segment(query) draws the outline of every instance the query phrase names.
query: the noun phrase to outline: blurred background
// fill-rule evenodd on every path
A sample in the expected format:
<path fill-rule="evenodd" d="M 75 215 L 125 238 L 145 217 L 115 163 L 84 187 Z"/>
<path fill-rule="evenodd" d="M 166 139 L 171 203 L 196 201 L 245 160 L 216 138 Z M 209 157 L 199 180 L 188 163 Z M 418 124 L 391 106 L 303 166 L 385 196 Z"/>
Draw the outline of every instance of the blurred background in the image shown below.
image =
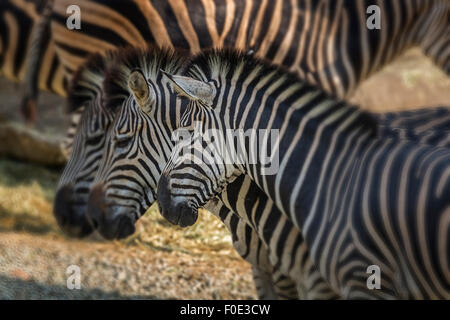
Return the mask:
<path fill-rule="evenodd" d="M 83 240 L 68 239 L 58 228 L 52 214 L 52 204 L 57 183 L 65 161 L 59 146 L 70 120 L 64 111 L 64 99 L 48 94 L 41 95 L 38 107 L 38 120 L 33 130 L 24 125 L 19 109 L 23 87 L 0 78 L 0 298 L 143 298 L 242 299 L 255 298 L 256 294 L 249 265 L 238 256 L 232 247 L 230 235 L 222 223 L 210 214 L 202 214 L 197 224 L 193 228 L 182 229 L 172 226 L 161 217 L 154 205 L 137 224 L 137 232 L 125 241 L 105 242 L 95 235 Z M 379 112 L 420 108 L 425 106 L 450 105 L 450 80 L 418 50 L 411 50 L 381 71 L 364 82 L 350 100 L 366 109 Z M 66 286 L 66 268 L 72 264 L 80 266 L 82 279 L 82 290 L 68 290 Z"/>

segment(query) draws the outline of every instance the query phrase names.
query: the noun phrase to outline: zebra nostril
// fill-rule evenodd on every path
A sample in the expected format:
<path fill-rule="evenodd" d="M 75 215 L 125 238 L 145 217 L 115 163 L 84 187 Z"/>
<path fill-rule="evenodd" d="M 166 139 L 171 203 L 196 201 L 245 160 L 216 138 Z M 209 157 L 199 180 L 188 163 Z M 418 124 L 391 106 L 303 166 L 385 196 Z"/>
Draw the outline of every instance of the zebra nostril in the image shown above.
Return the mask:
<path fill-rule="evenodd" d="M 64 233 L 72 237 L 80 238 L 89 235 L 93 230 L 86 217 L 85 206 L 80 204 L 74 204 L 73 197 L 74 199 L 74 188 L 69 185 L 65 185 L 60 187 L 56 194 L 53 209 L 55 218 L 59 226 Z"/>
<path fill-rule="evenodd" d="M 127 237 L 135 232 L 135 227 L 133 221 L 129 217 L 124 215 L 125 216 L 120 217 L 119 220 L 117 228 L 117 234 L 116 238 L 118 239 L 122 239 Z"/>
<path fill-rule="evenodd" d="M 190 207 L 190 205 L 185 201 L 181 202 L 179 202 L 176 206 L 175 204 L 174 213 L 175 213 L 179 215 L 177 224 L 181 227 L 185 227 L 192 226 L 197 221 L 198 215 L 197 211 Z"/>

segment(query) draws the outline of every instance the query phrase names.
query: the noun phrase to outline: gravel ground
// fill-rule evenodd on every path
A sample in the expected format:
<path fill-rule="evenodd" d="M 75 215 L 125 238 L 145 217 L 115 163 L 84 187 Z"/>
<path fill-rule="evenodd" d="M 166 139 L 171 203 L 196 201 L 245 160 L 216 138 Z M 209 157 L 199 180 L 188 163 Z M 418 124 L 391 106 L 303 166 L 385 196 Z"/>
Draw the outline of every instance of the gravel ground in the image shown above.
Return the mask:
<path fill-rule="evenodd" d="M 58 228 L 52 214 L 52 207 L 59 171 L 0 158 L 0 298 L 53 299 L 143 298 L 212 299 L 242 299 L 255 297 L 255 290 L 252 281 L 249 264 L 240 259 L 232 247 L 230 235 L 222 223 L 214 216 L 206 212 L 200 213 L 198 222 L 192 227 L 183 229 L 172 225 L 162 218 L 154 206 L 138 221 L 135 234 L 124 240 L 113 242 L 103 241 L 99 235 L 94 235 L 82 241 L 67 238 Z M 66 286 L 66 268 L 71 265 L 80 266 L 82 290 L 68 290 Z"/>
<path fill-rule="evenodd" d="M 119 243 L 105 243 L 89 241 L 62 240 L 58 237 L 5 232 L 0 234 L 0 299 L 255 299 L 255 291 L 249 265 L 239 260 L 225 259 L 218 257 L 195 257 L 177 252 L 170 253 L 151 250 L 137 246 L 125 246 Z M 66 269 L 73 264 L 79 267 L 81 276 L 81 290 L 68 290 Z"/>

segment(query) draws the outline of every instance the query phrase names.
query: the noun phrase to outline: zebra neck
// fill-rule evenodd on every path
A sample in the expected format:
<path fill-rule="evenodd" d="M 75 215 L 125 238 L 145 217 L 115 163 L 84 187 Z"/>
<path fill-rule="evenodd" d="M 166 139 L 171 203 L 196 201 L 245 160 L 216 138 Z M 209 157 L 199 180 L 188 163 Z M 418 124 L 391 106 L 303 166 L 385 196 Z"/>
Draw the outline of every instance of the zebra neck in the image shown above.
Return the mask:
<path fill-rule="evenodd" d="M 270 117 L 274 119 L 269 127 L 267 120 L 259 121 L 247 120 L 242 129 L 273 130 L 266 135 L 278 135 L 278 139 L 266 141 L 258 141 L 258 153 L 262 151 L 261 158 L 265 155 L 270 156 L 271 162 L 265 166 L 263 161 L 254 161 L 254 149 L 246 149 L 243 153 L 245 157 L 244 164 L 238 166 L 243 173 L 249 175 L 266 194 L 273 200 L 284 215 L 292 220 L 298 228 L 302 229 L 302 225 L 322 195 L 320 193 L 322 185 L 332 169 L 335 160 L 345 156 L 352 148 L 352 155 L 345 160 L 350 163 L 362 155 L 367 142 L 376 137 L 376 122 L 366 113 L 353 106 L 327 98 L 311 99 L 306 103 L 295 103 L 289 106 L 282 103 L 274 116 L 272 107 L 261 107 L 253 112 L 262 114 L 261 118 L 269 119 Z M 259 148 L 264 142 L 268 148 Z M 248 147 L 255 144 L 249 143 Z M 340 191 L 335 187 L 336 192 Z"/>

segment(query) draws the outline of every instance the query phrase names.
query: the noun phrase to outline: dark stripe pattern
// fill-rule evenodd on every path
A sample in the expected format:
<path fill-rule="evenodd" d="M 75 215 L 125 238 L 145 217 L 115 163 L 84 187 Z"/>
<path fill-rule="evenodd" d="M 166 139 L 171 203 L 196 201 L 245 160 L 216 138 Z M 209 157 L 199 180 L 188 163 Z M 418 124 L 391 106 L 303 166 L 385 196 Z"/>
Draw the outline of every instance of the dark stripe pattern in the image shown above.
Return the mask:
<path fill-rule="evenodd" d="M 179 214 L 174 208 L 184 208 L 181 214 L 195 211 L 217 195 L 235 179 L 242 179 L 242 173 L 250 177 L 276 205 L 280 212 L 271 225 L 276 225 L 281 220 L 290 221 L 304 236 L 311 259 L 332 289 L 344 298 L 387 298 L 448 299 L 450 295 L 449 243 L 450 215 L 450 154 L 449 148 L 428 144 L 426 134 L 424 141 L 408 140 L 391 129 L 386 136 L 381 136 L 378 119 L 348 104 L 331 98 L 292 75 L 281 72 L 272 66 L 232 51 L 210 51 L 195 57 L 187 70 L 187 75 L 214 87 L 210 97 L 189 102 L 179 126 L 191 128 L 195 120 L 203 125 L 200 131 L 194 131 L 193 140 L 185 139 L 175 148 L 159 182 L 158 190 L 162 214 L 172 221 Z M 279 139 L 270 152 L 279 152 L 279 168 L 274 175 L 265 175 L 261 165 L 250 163 L 248 144 L 243 151 L 244 164 L 203 163 L 198 143 L 205 130 L 213 128 L 223 132 L 227 129 L 278 129 L 280 134 Z M 367 268 L 374 265 L 381 269 L 380 290 L 369 290 Z M 444 119 L 441 141 L 448 144 L 448 125 Z M 284 228 L 281 232 L 272 234 L 272 239 L 289 239 Z M 214 151 L 224 160 L 225 155 L 213 141 Z M 195 162 L 185 163 L 186 157 L 195 157 Z M 435 113 L 443 112 L 448 118 L 448 110 L 442 109 Z M 185 151 L 181 157 L 178 152 L 182 147 Z"/>

